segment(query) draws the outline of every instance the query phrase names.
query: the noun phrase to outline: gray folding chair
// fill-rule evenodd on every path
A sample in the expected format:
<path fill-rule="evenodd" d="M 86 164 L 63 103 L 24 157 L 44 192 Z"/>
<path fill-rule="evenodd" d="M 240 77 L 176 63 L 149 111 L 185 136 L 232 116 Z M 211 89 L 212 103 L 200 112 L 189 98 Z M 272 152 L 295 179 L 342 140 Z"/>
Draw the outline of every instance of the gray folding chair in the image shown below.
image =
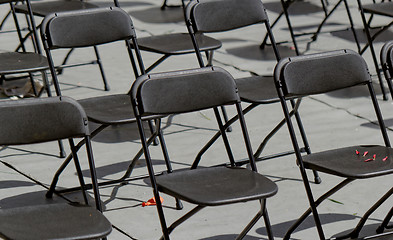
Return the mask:
<path fill-rule="evenodd" d="M 267 178 L 258 174 L 240 104 L 240 100 L 234 80 L 229 73 L 218 67 L 211 67 L 198 69 L 143 75 L 137 79 L 132 88 L 131 93 L 132 101 L 143 147 L 155 199 L 160 199 L 159 191 L 193 204 L 198 205 L 176 221 L 169 227 L 167 227 L 161 202 L 157 200 L 157 208 L 163 233 L 163 239 L 169 239 L 169 234 L 179 225 L 203 208 L 257 200 L 260 200 L 261 208 L 252 220 L 236 239 L 242 239 L 256 222 L 263 216 L 269 239 L 273 239 L 266 208 L 266 199 L 276 194 L 277 190 L 276 184 Z M 164 138 L 161 127 L 161 117 L 170 114 L 178 114 L 202 110 L 213 109 L 217 120 L 218 126 L 223 136 L 223 140 L 230 164 L 226 166 L 179 170 L 172 173 L 164 174 L 156 177 L 154 171 L 145 132 L 142 123 L 142 118 L 156 119 L 156 133 L 164 144 Z M 247 159 L 251 169 L 237 167 L 228 138 L 217 107 L 224 105 L 235 105 L 237 110 L 247 153 Z M 165 158 L 169 158 L 166 148 L 163 148 Z"/>
<path fill-rule="evenodd" d="M 76 48 L 90 46 L 96 46 L 108 43 L 115 42 L 124 41 L 129 55 L 130 61 L 135 77 L 130 76 L 130 87 L 134 79 L 145 72 L 141 56 L 139 50 L 136 35 L 132 21 L 129 15 L 121 9 L 116 7 L 100 8 L 56 13 L 46 17 L 42 23 L 41 30 L 44 47 L 47 55 L 57 94 L 61 96 L 61 89 L 53 62 L 51 50 L 61 48 Z M 93 97 L 85 99 L 78 100 L 85 110 L 87 114 L 89 121 L 93 122 L 99 126 L 91 132 L 92 138 L 109 126 L 124 124 L 135 123 L 135 119 L 131 104 L 129 93 L 125 92 L 124 94 L 116 94 Z M 51 197 L 54 192 L 62 193 L 75 190 L 80 188 L 64 189 L 58 192 L 55 188 L 60 175 L 73 158 L 73 155 L 69 155 L 64 162 L 55 175 L 47 196 Z M 118 179 L 110 181 L 100 182 L 99 185 L 105 185 L 124 182 L 131 179 L 129 178 L 138 159 L 144 153 L 141 149 L 133 159 L 130 164 L 124 175 Z M 82 141 L 77 144 L 76 148 L 78 149 L 86 142 Z M 149 121 L 151 130 L 155 129 L 153 124 Z M 167 161 L 168 171 L 171 172 L 170 164 Z M 181 208 L 180 201 L 176 207 Z"/>
<path fill-rule="evenodd" d="M 39 143 L 63 139 L 68 139 L 72 147 L 74 138 L 84 138 L 86 142 L 86 147 L 94 194 L 96 208 L 81 204 L 72 204 L 66 203 L 39 205 L 24 206 L 2 209 L 0 211 L 0 236 L 9 239 L 85 239 L 102 238 L 108 235 L 112 228 L 110 223 L 101 213 L 101 203 L 97 183 L 93 156 L 91 151 L 90 138 L 86 114 L 80 105 L 73 99 L 66 97 L 53 97 L 47 98 L 22 99 L 18 101 L 8 100 L 0 100 L 0 133 L 0 145 L 15 145 Z M 75 165 L 81 186 L 85 186 L 79 163 L 75 158 Z M 88 203 L 85 191 L 83 191 L 85 202 Z"/>
<path fill-rule="evenodd" d="M 41 1 L 35 2 L 31 5 L 31 12 L 34 16 L 43 18 L 47 16 L 56 12 L 62 12 L 78 10 L 91 9 L 97 8 L 99 7 L 95 4 L 84 1 L 68 0 L 62 0 L 50 1 L 45 0 Z M 83 62 L 71 63 L 67 63 L 74 49 L 70 49 L 63 59 L 62 63 L 57 65 L 56 68 L 60 75 L 64 69 L 69 67 L 84 66 L 82 65 L 96 64 L 98 65 L 104 86 L 105 91 L 109 91 L 110 88 L 107 82 L 104 70 L 99 52 L 97 47 L 93 47 L 95 55 L 95 60 L 91 61 Z M 15 10 L 17 13 L 28 14 L 28 7 L 24 4 L 20 4 L 15 7 Z M 24 37 L 25 41 L 31 34 L 35 35 L 37 33 L 35 29 L 31 29 L 28 34 Z M 115 0 L 115 5 L 118 0 Z"/>
<path fill-rule="evenodd" d="M 186 12 L 186 20 L 190 35 L 193 41 L 198 61 L 201 67 L 205 66 L 198 43 L 196 39 L 197 34 L 205 34 L 229 31 L 234 31 L 243 28 L 258 25 L 261 29 L 265 28 L 272 44 L 272 47 L 276 61 L 280 60 L 280 55 L 270 28 L 269 21 L 264 4 L 259 0 L 216 0 L 214 1 L 192 1 L 187 5 Z M 254 76 L 235 79 L 241 100 L 249 105 L 242 111 L 245 114 L 260 105 L 267 104 L 278 103 L 279 101 L 275 88 L 273 76 Z M 264 139 L 257 149 L 254 155 L 257 161 L 261 161 L 291 154 L 293 154 L 293 151 L 287 151 L 266 156 L 261 156 L 264 149 L 269 141 L 281 128 L 286 123 L 283 118 Z M 303 152 L 312 153 L 308 145 L 306 136 L 303 130 L 300 117 L 296 108 L 290 113 L 295 116 L 304 141 L 304 145 Z M 197 156 L 193 166 L 197 166 L 202 156 L 213 143 L 219 138 L 221 133 L 217 131 L 217 134 L 205 145 Z M 237 115 L 226 122 L 225 127 L 228 127 L 237 120 Z M 321 182 L 317 172 L 314 172 L 314 177 L 316 184 Z M 240 161 L 237 164 L 241 165 L 245 163 Z"/>
<path fill-rule="evenodd" d="M 302 176 L 310 207 L 290 228 L 284 238 L 289 240 L 292 233 L 312 212 L 320 239 L 325 239 L 321 221 L 318 214 L 317 207 L 325 200 L 348 184 L 357 179 L 371 180 L 376 177 L 393 174 L 393 153 L 372 84 L 372 80 L 365 61 L 359 54 L 349 50 L 336 51 L 286 58 L 280 61 L 275 68 L 275 79 L 278 92 L 294 149 L 296 153 L 296 161 Z M 287 105 L 288 99 L 300 98 L 305 96 L 319 94 L 360 85 L 367 86 L 378 121 L 385 146 L 375 145 L 358 145 L 323 151 L 302 156 L 289 114 Z M 315 200 L 305 172 L 306 168 L 343 178 L 341 182 Z M 364 214 L 355 228 L 348 233 L 340 236 L 334 236 L 334 239 L 358 238 L 360 232 L 370 215 L 393 194 L 393 186 Z M 383 222 L 378 228 L 376 237 L 393 233 L 389 232 L 383 233 L 392 217 L 393 207 L 387 215 Z M 368 156 L 363 155 L 367 150 Z M 362 200 L 366 201 L 367 194 Z M 339 124 L 340 120 L 334 123 Z"/>

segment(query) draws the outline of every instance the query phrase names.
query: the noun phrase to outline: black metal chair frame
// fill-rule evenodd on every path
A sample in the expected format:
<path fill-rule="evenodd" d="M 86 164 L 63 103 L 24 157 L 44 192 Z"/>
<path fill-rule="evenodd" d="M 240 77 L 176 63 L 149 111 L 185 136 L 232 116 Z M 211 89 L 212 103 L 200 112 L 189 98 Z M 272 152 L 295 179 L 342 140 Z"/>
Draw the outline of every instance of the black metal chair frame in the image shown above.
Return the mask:
<path fill-rule="evenodd" d="M 6 224 L 1 224 L 1 236 L 14 239 L 19 236 L 25 239 L 31 237 L 37 238 L 56 237 L 56 239 L 68 239 L 75 238 L 82 239 L 101 238 L 107 236 L 111 231 L 111 225 L 107 219 L 98 211 L 102 212 L 101 202 L 98 188 L 94 162 L 87 122 L 87 117 L 81 106 L 74 100 L 68 97 L 51 97 L 45 98 L 22 99 L 18 101 L 8 100 L 4 100 L 0 102 L 1 107 L 2 135 L 0 140 L 2 145 L 14 145 L 40 143 L 68 138 L 72 153 L 74 156 L 74 162 L 85 204 L 89 204 L 85 189 L 85 183 L 82 174 L 80 164 L 78 160 L 73 138 L 83 138 L 86 143 L 87 160 L 89 164 L 91 178 L 96 209 L 90 208 L 77 207 L 79 204 L 69 205 L 68 203 L 64 204 L 57 204 L 30 206 L 23 206 L 19 208 L 3 209 L 0 214 Z M 58 224 L 62 225 L 61 229 L 85 226 L 91 233 L 80 229 L 74 232 L 75 229 L 69 229 L 64 233 L 57 228 Z M 12 233 L 16 228 L 11 224 L 18 224 L 18 233 Z M 41 228 L 45 221 L 48 226 L 45 230 Z M 97 224 L 92 228 L 99 228 L 94 230 L 86 223 L 93 224 Z M 29 224 L 29 226 L 24 226 L 21 224 Z M 79 233 L 84 235 L 77 236 Z M 58 217 L 56 214 L 62 214 Z"/>
<path fill-rule="evenodd" d="M 216 206 L 255 200 L 259 200 L 261 204 L 261 209 L 239 235 L 236 239 L 242 239 L 262 216 L 265 221 L 269 239 L 274 239 L 266 209 L 266 199 L 274 195 L 277 191 L 277 185 L 261 175 L 254 175 L 257 170 L 252 151 L 235 83 L 231 75 L 221 68 L 213 67 L 205 68 L 155 74 L 143 75 L 136 80 L 131 91 L 132 102 L 136 117 L 149 173 L 155 199 L 160 199 L 159 191 L 191 203 L 198 205 L 174 222 L 171 226 L 167 227 L 161 202 L 157 200 L 157 208 L 163 233 L 162 239 L 169 240 L 170 233 L 182 223 L 201 210 L 208 206 Z M 231 165 L 227 166 L 202 168 L 181 170 L 156 177 L 152 164 L 145 132 L 142 123 L 142 118 L 151 118 L 156 120 L 156 132 L 164 148 L 162 148 L 164 157 L 169 159 L 161 127 L 161 118 L 169 114 L 178 114 L 202 110 L 213 108 L 217 121 Z M 235 162 L 227 135 L 217 107 L 234 103 L 237 110 L 251 170 L 237 167 Z M 238 178 L 236 171 L 245 171 L 253 175 L 251 182 Z M 244 182 L 250 183 L 253 190 L 257 189 L 261 195 L 258 197 L 248 193 L 240 193 L 244 189 L 251 191 Z M 216 183 L 211 185 L 200 182 L 202 180 Z M 222 190 L 229 187 L 230 190 Z M 176 98 L 172 97 L 176 94 Z"/>
<path fill-rule="evenodd" d="M 71 44 L 74 48 L 90 45 L 98 45 L 116 41 L 125 41 L 131 64 L 136 78 L 141 74 L 145 73 L 143 62 L 140 53 L 132 21 L 128 14 L 119 8 L 114 7 L 112 8 L 93 9 L 58 13 L 46 17 L 42 23 L 41 30 L 44 47 L 47 54 L 57 96 L 61 94 L 61 89 L 57 78 L 55 66 L 52 60 L 51 49 L 64 47 Z M 108 126 L 121 124 L 132 123 L 136 122 L 132 109 L 129 93 L 104 96 L 102 96 L 79 100 L 79 102 L 85 109 L 90 121 L 100 125 L 92 131 L 91 136 L 93 138 Z M 121 16 L 118 23 L 114 22 L 113 24 L 124 24 L 121 26 L 116 26 L 121 30 L 117 30 L 118 34 L 108 38 L 102 32 L 98 31 L 96 36 L 87 36 L 77 30 L 73 32 L 68 31 L 63 34 L 79 36 L 83 39 L 80 41 L 77 37 L 73 40 L 63 40 L 62 35 L 52 36 L 50 29 L 57 19 L 76 19 L 73 21 L 80 21 L 76 24 L 92 30 L 99 19 L 93 19 L 96 13 L 101 18 L 109 21 L 108 17 L 116 17 L 117 14 Z M 55 174 L 52 182 L 50 188 L 47 193 L 48 198 L 52 197 L 53 193 L 62 193 L 80 190 L 80 187 L 70 188 L 60 190 L 56 190 L 57 183 L 61 174 L 74 157 L 73 155 L 69 155 Z M 97 183 L 101 186 L 125 182 L 148 177 L 144 176 L 130 177 L 133 169 L 137 161 L 143 153 L 142 148 L 134 157 L 124 175 L 119 179 Z M 82 140 L 75 147 L 78 151 L 86 142 Z M 102 105 L 108 108 L 108 103 L 111 111 L 99 108 Z M 168 167 L 168 172 L 172 172 L 170 163 L 166 163 Z M 85 21 L 84 16 L 92 16 L 89 21 Z M 150 144 L 157 138 L 153 134 L 152 140 L 148 142 Z M 149 121 L 152 132 L 154 127 L 151 121 Z M 182 208 L 181 203 L 177 201 L 177 207 Z M 91 185 L 87 185 L 86 188 L 91 188 Z M 112 30 L 116 27 L 112 26 Z M 105 16 L 109 13 L 111 15 Z"/>
<path fill-rule="evenodd" d="M 317 209 L 319 204 L 348 184 L 357 179 L 364 179 L 381 176 L 393 173 L 393 153 L 376 97 L 372 84 L 371 78 L 364 60 L 360 55 L 350 50 L 337 51 L 301 56 L 283 59 L 277 65 L 275 71 L 275 79 L 278 92 L 294 149 L 296 153 L 297 164 L 301 173 L 310 207 L 290 228 L 283 239 L 289 240 L 292 232 L 312 213 L 320 239 L 325 239 L 324 233 Z M 386 146 L 366 145 L 354 146 L 315 153 L 306 156 L 302 156 L 288 111 L 287 102 L 293 99 L 311 95 L 324 93 L 360 85 L 367 85 L 383 138 Z M 323 194 L 315 201 L 305 170 L 311 169 L 345 178 L 341 182 Z M 363 216 L 356 227 L 350 232 L 341 236 L 335 236 L 334 239 L 357 238 L 362 228 L 371 214 L 393 194 L 393 187 L 379 199 Z M 359 168 L 354 165 L 367 164 L 355 151 L 364 151 L 374 151 L 379 157 L 387 155 L 386 164 L 381 160 L 375 161 L 374 165 L 367 165 L 363 168 Z M 382 233 L 387 227 L 393 213 L 393 207 L 377 230 L 377 236 L 383 236 L 393 232 Z M 331 68 L 335 70 L 327 74 Z M 307 71 L 307 74 L 302 74 L 302 71 Z M 320 75 L 322 70 L 325 75 Z M 341 68 L 337 65 L 346 66 Z"/>
<path fill-rule="evenodd" d="M 275 103 L 279 102 L 278 96 L 274 92 L 275 90 L 273 77 L 258 76 L 256 77 L 244 78 L 234 80 L 238 83 L 239 92 L 242 102 L 250 103 L 243 111 L 244 115 L 259 105 Z M 204 26 L 200 27 L 194 18 L 194 7 L 199 3 L 196 1 L 191 1 L 187 7 L 186 12 L 187 25 L 195 47 L 198 61 L 201 67 L 205 66 L 200 52 L 198 44 L 195 38 L 195 33 L 200 33 L 219 32 L 215 29 L 211 30 L 205 30 L 210 27 Z M 260 1 L 254 1 L 255 5 L 253 6 L 254 10 L 259 8 L 262 12 L 261 14 L 255 22 L 246 22 L 234 27 L 232 26 L 226 30 L 232 30 L 249 25 L 258 24 L 265 25 L 277 62 L 280 58 L 279 52 L 272 33 L 266 11 Z M 292 151 L 288 151 L 267 156 L 261 157 L 261 155 L 268 142 L 285 124 L 285 119 L 282 119 L 265 138 L 259 146 L 254 154 L 256 161 L 263 161 L 295 153 Z M 303 129 L 300 117 L 294 102 L 291 103 L 294 108 L 291 112 L 291 116 L 295 115 L 296 120 L 303 139 L 304 145 L 303 152 L 311 153 L 306 136 Z M 215 136 L 205 145 L 197 155 L 193 164 L 194 169 L 197 167 L 203 155 L 217 139 L 222 135 L 218 131 Z M 238 120 L 238 116 L 234 116 L 225 123 L 225 128 L 227 128 L 236 121 Z M 320 183 L 321 180 L 317 172 L 314 171 L 314 175 L 315 183 Z M 250 84 L 255 84 L 272 81 L 270 83 L 259 85 L 250 89 Z M 236 163 L 239 167 L 247 162 L 239 161 Z M 223 3 L 217 2 L 218 6 Z M 204 3 L 208 5 L 212 3 Z"/>

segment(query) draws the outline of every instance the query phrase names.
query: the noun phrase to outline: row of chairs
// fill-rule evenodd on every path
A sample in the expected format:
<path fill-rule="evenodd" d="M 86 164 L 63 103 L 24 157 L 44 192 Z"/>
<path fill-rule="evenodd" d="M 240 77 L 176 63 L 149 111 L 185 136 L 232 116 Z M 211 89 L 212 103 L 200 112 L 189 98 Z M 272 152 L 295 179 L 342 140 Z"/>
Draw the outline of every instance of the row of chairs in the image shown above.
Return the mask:
<path fill-rule="evenodd" d="M 206 206 L 212 206 L 260 199 L 261 209 L 252 221 L 239 236 L 241 239 L 259 218 L 264 217 L 267 228 L 270 229 L 265 202 L 266 198 L 273 196 L 277 190 L 277 186 L 270 180 L 256 173 L 256 165 L 246 130 L 242 110 L 239 104 L 246 99 L 242 94 L 240 81 L 236 81 L 225 71 L 216 67 L 204 68 L 200 57 L 201 69 L 161 74 L 146 75 L 139 51 L 137 39 L 129 15 L 118 8 L 108 8 L 54 14 L 45 19 L 42 25 L 42 37 L 48 58 L 52 49 L 66 47 L 83 47 L 91 44 L 95 45 L 111 42 L 108 33 L 116 29 L 113 36 L 115 40 L 126 40 L 132 66 L 137 79 L 128 93 L 95 98 L 79 101 L 90 121 L 97 122 L 104 127 L 114 123 L 109 121 L 115 116 L 122 116 L 122 120 L 116 120 L 115 124 L 130 122 L 138 122 L 145 157 L 148 163 L 149 176 L 153 186 L 155 198 L 159 200 L 159 190 L 182 200 L 197 204 L 198 206 L 168 228 L 166 224 L 161 204 L 157 200 L 157 205 L 165 239 L 169 239 L 169 233 L 182 222 Z M 197 168 L 192 171 L 172 172 L 168 155 L 163 151 L 168 167 L 168 174 L 155 177 L 148 150 L 149 146 L 157 136 L 163 145 L 164 140 L 160 126 L 161 117 L 171 114 L 204 109 L 213 107 L 219 121 L 220 117 L 217 108 L 229 104 L 235 104 L 238 110 L 237 117 L 242 126 L 248 158 L 252 170 L 240 169 L 231 152 L 225 130 L 228 126 L 218 121 L 221 134 L 228 152 L 229 166 L 210 168 Z M 294 145 L 297 158 L 301 163 L 301 150 L 297 147 L 289 116 L 296 114 L 300 101 L 296 104 L 293 100 L 303 96 L 366 83 L 372 89 L 370 77 L 363 59 L 352 51 L 338 51 L 334 52 L 301 57 L 286 58 L 277 65 L 275 77 L 263 82 L 256 80 L 248 86 L 255 86 L 254 82 L 272 85 L 268 93 L 274 96 L 276 103 L 281 101 Z M 189 14 L 189 28 L 191 33 L 215 31 L 211 25 L 198 21 L 207 18 L 207 9 L 214 9 L 220 20 L 216 27 L 226 30 L 243 26 L 233 22 L 224 22 L 233 25 L 229 28 L 223 26 L 224 15 L 220 15 L 218 9 L 239 14 L 241 7 L 255 10 L 255 14 L 250 14 L 240 19 L 249 24 L 247 16 L 252 19 L 251 23 L 268 23 L 264 7 L 260 1 L 247 0 L 240 3 L 235 0 L 222 2 L 198 3 L 194 2 L 188 6 L 186 13 Z M 373 173 L 357 173 L 347 176 L 348 172 L 338 174 L 349 179 L 371 177 L 392 173 L 391 159 L 389 152 L 386 165 L 380 164 L 369 170 Z M 306 186 L 313 213 L 321 238 L 325 239 L 316 209 L 321 200 L 314 201 L 311 193 Z M 326 170 L 329 166 L 314 164 L 300 164 L 303 178 L 306 184 L 308 180 L 303 175 L 305 168 L 336 174 L 336 169 Z M 152 136 L 147 141 L 141 124 L 146 120 L 156 121 Z M 336 71 L 330 71 L 334 76 L 327 76 L 328 80 L 337 79 L 337 81 L 326 81 L 320 73 L 326 63 Z M 56 78 L 56 71 L 53 62 L 49 61 L 57 94 L 61 95 L 60 87 Z M 93 187 L 98 210 L 100 208 L 97 184 L 93 181 Z M 381 128 L 387 147 L 389 145 L 385 128 L 381 121 Z M 214 177 L 221 184 L 209 187 L 210 177 Z M 288 100 L 294 109 L 289 113 L 283 105 Z M 93 30 L 96 22 L 102 22 L 116 25 L 101 24 L 97 32 Z M 374 151 L 387 151 L 391 148 L 376 147 Z M 221 189 L 230 186 L 232 191 L 217 191 L 217 186 Z M 347 66 L 343 62 L 352 63 L 340 71 L 336 70 L 338 66 Z M 313 76 L 309 78 L 300 77 L 303 71 Z M 92 177 L 95 181 L 94 166 L 91 164 Z M 72 28 L 58 27 L 65 24 L 71 24 Z M 359 72 L 356 76 L 348 77 L 348 73 Z M 82 189 L 87 188 L 80 175 Z M 89 148 L 89 138 L 82 142 Z M 204 184 L 196 184 L 194 179 L 200 179 Z M 307 81 L 317 81 L 321 84 L 311 84 Z M 193 44 L 199 54 L 196 40 Z M 72 157 L 77 165 L 76 153 Z M 269 229 L 269 239 L 274 237 Z M 36 141 L 54 140 L 55 139 L 39 139 Z M 239 187 L 238 191 L 232 190 L 234 186 Z M 255 188 L 253 184 L 257 184 L 261 188 Z M 171 93 L 177 94 L 176 100 Z M 324 89 L 315 89 L 321 85 Z M 86 117 L 82 121 L 86 126 Z M 178 92 L 187 94 L 179 96 Z M 101 29 L 105 25 L 109 29 Z M 67 97 L 59 97 L 60 101 Z M 376 116 L 380 116 L 378 108 Z M 186 180 L 192 178 L 192 183 Z M 109 231 L 103 231 L 105 236 Z M 116 102 L 117 108 L 112 107 Z M 73 136 L 60 136 L 60 138 Z M 377 106 L 378 102 L 372 101 Z M 67 33 L 66 39 L 63 33 Z M 310 74 L 310 70 L 316 71 Z M 98 107 L 100 111 L 94 111 Z M 64 31 L 58 29 L 68 29 Z M 188 103 L 193 103 L 190 107 Z"/>

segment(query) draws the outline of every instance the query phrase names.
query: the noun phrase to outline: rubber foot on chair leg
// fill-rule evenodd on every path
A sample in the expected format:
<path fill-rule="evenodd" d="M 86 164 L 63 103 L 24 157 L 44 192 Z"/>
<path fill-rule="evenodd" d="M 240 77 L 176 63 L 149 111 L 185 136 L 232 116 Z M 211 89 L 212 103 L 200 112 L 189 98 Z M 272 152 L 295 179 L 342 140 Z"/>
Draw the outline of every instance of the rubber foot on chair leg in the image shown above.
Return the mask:
<path fill-rule="evenodd" d="M 60 151 L 59 156 L 61 158 L 65 158 L 66 156 L 66 155 L 65 151 Z"/>
<path fill-rule="evenodd" d="M 320 177 L 319 176 L 314 178 L 314 182 L 317 184 L 320 184 L 322 181 Z"/>

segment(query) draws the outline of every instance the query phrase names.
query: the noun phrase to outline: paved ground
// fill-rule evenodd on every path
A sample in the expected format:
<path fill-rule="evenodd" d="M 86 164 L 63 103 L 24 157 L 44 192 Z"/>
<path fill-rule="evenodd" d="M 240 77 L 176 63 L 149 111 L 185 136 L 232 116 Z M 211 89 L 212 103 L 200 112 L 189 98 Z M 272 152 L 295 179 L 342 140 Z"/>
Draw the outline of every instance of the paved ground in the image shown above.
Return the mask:
<path fill-rule="evenodd" d="M 369 109 L 370 103 L 363 90 L 355 89 L 350 91 L 339 91 L 328 94 L 304 98 L 301 110 L 308 137 L 313 151 L 355 144 L 384 143 L 374 123 L 376 119 Z M 2 163 L 9 163 L 25 175 L 19 173 L 0 163 L 0 189 L 2 197 L 0 207 L 7 208 L 28 204 L 52 203 L 65 200 L 57 195 L 52 199 L 45 199 L 45 192 L 57 167 L 61 164 L 56 142 L 36 145 L 12 147 L 3 147 L 0 154 Z M 155 207 L 141 207 L 141 203 L 153 196 L 148 180 L 138 180 L 125 185 L 111 185 L 100 188 L 105 209 L 104 213 L 115 227 L 108 239 L 159 239 L 161 232 Z M 289 226 L 307 207 L 307 199 L 293 155 L 258 163 L 259 170 L 278 184 L 279 193 L 267 202 L 275 238 L 282 239 Z M 66 70 L 61 77 L 63 94 L 79 99 L 92 96 L 126 92 L 134 79 L 127 58 L 123 44 L 111 44 L 100 47 L 107 78 L 111 87 L 111 92 L 104 92 L 96 67 L 83 67 Z M 339 192 L 319 207 L 325 233 L 329 237 L 352 228 L 370 205 L 392 185 L 393 176 L 388 176 L 369 181 L 356 181 L 345 188 L 346 192 Z M 262 51 L 257 47 L 264 35 L 257 26 L 231 33 L 224 33 L 213 35 L 224 43 L 224 47 L 216 52 L 214 64 L 225 68 L 236 77 L 247 76 L 251 73 L 271 74 L 275 64 L 270 50 Z M 258 208 L 257 203 L 245 203 L 222 207 L 205 209 L 174 231 L 172 239 L 203 239 L 207 240 L 234 239 Z M 171 158 L 175 169 L 188 167 L 199 150 L 215 132 L 211 112 L 202 111 L 185 115 L 175 115 L 165 120 L 165 132 Z M 119 178 L 123 174 L 133 156 L 139 148 L 135 125 L 123 125 L 106 130 L 93 139 L 93 148 L 100 181 Z M 180 8 L 171 8 L 161 12 L 159 0 L 122 0 L 121 5 L 132 17 L 139 37 L 176 32 L 186 32 Z M 298 38 L 302 54 L 345 48 L 357 50 L 349 31 L 343 30 L 349 27 L 345 12 L 342 5 L 324 27 L 317 41 L 310 43 L 308 36 Z M 283 117 L 279 104 L 258 107 L 246 116 L 254 150 L 276 122 Z M 324 16 L 318 0 L 300 1 L 292 6 L 291 16 L 297 32 L 313 31 Z M 383 101 L 369 52 L 364 54 L 374 78 L 380 104 L 388 127 L 389 135 L 393 137 L 393 100 Z M 188 55 L 170 58 L 158 67 L 154 72 L 198 67 L 195 55 Z M 287 150 L 291 148 L 287 130 L 283 129 L 267 145 L 264 155 Z M 361 235 L 371 234 L 393 204 L 391 197 L 370 219 Z M 293 235 L 292 239 L 312 240 L 318 238 L 312 219 L 308 219 Z M 171 222 L 193 206 L 184 203 L 184 211 L 174 210 L 174 199 L 164 195 L 164 202 L 167 221 Z M 321 173 L 322 184 L 311 184 L 317 196 L 340 180 Z M 222 151 L 221 144 L 217 143 L 202 160 L 202 165 L 208 166 L 221 161 L 218 156 Z M 288 41 L 290 35 L 283 19 L 273 28 L 277 41 Z M 71 165 L 62 176 L 59 185 L 65 187 L 77 185 L 77 179 Z M 264 225 L 262 221 L 253 228 L 245 239 L 267 239 Z M 265 2 L 270 19 L 275 19 L 280 8 L 279 0 Z M 157 147 L 151 147 L 157 172 L 164 169 L 164 163 Z M 70 60 L 90 59 L 93 53 L 91 49 L 77 50 Z M 349 2 L 357 29 L 361 32 L 361 24 L 355 0 Z M 291 42 L 280 45 L 281 54 L 285 56 L 294 55 Z M 387 32 L 374 43 L 378 53 L 384 41 L 393 37 L 392 32 Z M 147 174 L 142 159 L 133 172 L 134 176 Z M 146 66 L 155 61 L 158 55 L 144 52 L 143 56 Z M 239 129 L 235 127 L 229 138 L 236 144 L 239 139 Z M 63 196 L 72 201 L 82 200 L 79 192 Z M 1 46 L 2 50 L 12 49 L 13 40 L 9 40 Z M 383 24 L 391 20 L 382 18 L 376 20 Z M 246 155 L 242 152 L 236 156 L 239 160 Z M 25 177 L 34 178 L 40 185 Z M 60 59 L 63 53 L 59 52 L 56 56 Z M 108 3 L 99 2 L 103 7 Z M 173 0 L 172 4 L 177 4 L 178 0 Z M 233 109 L 229 109 L 229 114 L 233 114 Z M 387 237 L 378 239 L 391 239 Z"/>

